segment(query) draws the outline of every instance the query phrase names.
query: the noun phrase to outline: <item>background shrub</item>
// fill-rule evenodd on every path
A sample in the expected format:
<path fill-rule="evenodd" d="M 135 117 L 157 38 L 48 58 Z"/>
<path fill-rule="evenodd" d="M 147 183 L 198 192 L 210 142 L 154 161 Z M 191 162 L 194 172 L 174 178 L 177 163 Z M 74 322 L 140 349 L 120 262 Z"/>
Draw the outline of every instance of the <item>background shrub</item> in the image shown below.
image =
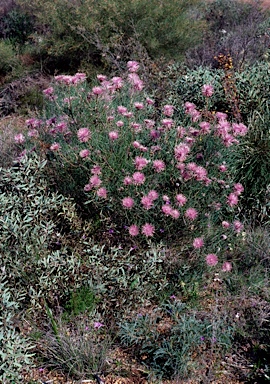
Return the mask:
<path fill-rule="evenodd" d="M 97 3 L 92 0 L 88 0 L 81 3 L 66 1 L 53 1 L 49 0 L 42 2 L 36 0 L 27 5 L 22 1 L 22 8 L 36 17 L 35 26 L 36 35 L 33 36 L 37 54 L 42 57 L 43 63 L 52 73 L 56 69 L 67 72 L 76 70 L 83 65 L 93 65 L 97 67 L 101 66 L 121 70 L 124 62 L 145 50 L 150 57 L 157 58 L 163 55 L 168 58 L 182 58 L 185 50 L 196 43 L 199 39 L 203 25 L 195 9 L 198 0 L 188 1 L 166 1 L 161 3 L 157 1 L 149 2 L 142 0 L 136 0 L 128 4 L 124 0 L 102 1 Z"/>
<path fill-rule="evenodd" d="M 220 54 L 230 54 L 233 59 L 235 68 L 239 70 L 244 68 L 247 65 L 253 64 L 260 60 L 264 60 L 269 48 L 269 26 L 270 24 L 269 11 L 262 7 L 262 3 L 253 1 L 248 2 L 229 0 L 217 0 L 213 2 L 205 2 L 204 9 L 202 8 L 203 19 L 206 20 L 207 26 L 202 43 L 195 48 L 187 51 L 186 56 L 188 65 L 193 68 L 201 65 L 214 68 L 218 66 L 214 58 Z"/>

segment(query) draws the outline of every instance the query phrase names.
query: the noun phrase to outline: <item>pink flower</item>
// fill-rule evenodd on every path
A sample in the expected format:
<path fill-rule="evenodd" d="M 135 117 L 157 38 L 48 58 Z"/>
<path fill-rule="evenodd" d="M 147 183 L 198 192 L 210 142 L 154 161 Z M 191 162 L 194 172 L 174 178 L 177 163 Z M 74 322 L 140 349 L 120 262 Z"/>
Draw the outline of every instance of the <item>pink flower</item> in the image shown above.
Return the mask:
<path fill-rule="evenodd" d="M 131 112 L 127 112 L 122 115 L 126 117 L 129 118 L 130 118 L 134 116 L 134 114 L 130 111 Z"/>
<path fill-rule="evenodd" d="M 172 119 L 163 119 L 161 122 L 164 127 L 169 128 L 169 129 L 173 126 L 174 122 Z"/>
<path fill-rule="evenodd" d="M 150 129 L 154 127 L 155 125 L 155 121 L 150 119 L 145 119 L 144 121 L 147 128 Z"/>
<path fill-rule="evenodd" d="M 233 226 L 235 231 L 238 233 L 240 233 L 243 229 L 244 226 L 243 225 L 240 221 L 237 220 L 233 222 Z"/>
<path fill-rule="evenodd" d="M 128 208 L 126 209 L 131 209 L 134 205 L 134 201 L 131 197 L 127 197 L 123 199 L 122 202 L 123 207 Z"/>
<path fill-rule="evenodd" d="M 232 269 L 232 264 L 229 262 L 224 262 L 222 266 L 222 271 L 225 272 L 230 272 Z"/>
<path fill-rule="evenodd" d="M 238 123 L 233 123 L 232 126 L 232 130 L 234 135 L 237 136 L 245 136 L 247 134 L 248 130 L 248 129 L 245 125 L 241 123 L 237 124 Z"/>
<path fill-rule="evenodd" d="M 198 214 L 197 210 L 194 208 L 188 208 L 185 213 L 185 217 L 193 221 L 194 220 L 197 218 Z"/>
<path fill-rule="evenodd" d="M 178 194 L 177 196 L 176 194 L 176 199 L 179 205 L 182 206 L 186 204 L 187 200 L 187 198 L 182 194 Z"/>
<path fill-rule="evenodd" d="M 134 90 L 140 91 L 144 88 L 144 84 L 143 82 L 136 73 L 130 73 L 128 76 L 128 80 L 133 86 Z"/>
<path fill-rule="evenodd" d="M 129 185 L 133 184 L 133 178 L 129 176 L 126 176 L 124 179 L 123 183 L 125 184 L 123 185 Z"/>
<path fill-rule="evenodd" d="M 151 98 L 146 98 L 146 103 L 149 105 L 153 105 L 154 104 L 154 100 L 150 99 Z"/>
<path fill-rule="evenodd" d="M 50 146 L 50 150 L 52 151 L 56 151 L 60 150 L 61 146 L 60 148 L 60 144 L 55 142 L 56 143 L 54 143 Z"/>
<path fill-rule="evenodd" d="M 97 77 L 97 79 L 101 82 L 105 81 L 107 78 L 107 76 L 100 74 L 98 74 Z"/>
<path fill-rule="evenodd" d="M 214 91 L 214 90 L 213 86 L 209 85 L 210 84 L 205 84 L 204 86 L 203 84 L 202 90 L 202 94 L 207 97 L 211 97 L 213 95 Z"/>
<path fill-rule="evenodd" d="M 168 204 L 166 204 L 162 206 L 162 211 L 166 216 L 170 216 L 172 214 L 172 210 L 173 210 L 171 206 Z"/>
<path fill-rule="evenodd" d="M 141 145 L 138 141 L 134 141 L 133 143 L 133 147 L 137 149 L 140 149 Z"/>
<path fill-rule="evenodd" d="M 90 151 L 88 149 L 84 149 L 79 152 L 79 156 L 82 158 L 85 158 L 89 156 L 90 155 Z"/>
<path fill-rule="evenodd" d="M 96 174 L 92 176 L 89 181 L 90 181 L 91 186 L 94 187 L 98 187 L 100 186 L 102 182 Z"/>
<path fill-rule="evenodd" d="M 117 112 L 122 115 L 127 112 L 127 108 L 123 106 L 118 106 L 117 108 Z"/>
<path fill-rule="evenodd" d="M 227 196 L 227 201 L 229 206 L 232 207 L 238 204 L 238 198 L 237 194 L 233 193 L 230 193 L 228 197 Z"/>
<path fill-rule="evenodd" d="M 46 89 L 44 91 L 43 89 L 43 94 L 48 98 L 50 99 L 53 95 L 54 93 L 54 88 L 52 87 L 50 87 Z"/>
<path fill-rule="evenodd" d="M 155 140 L 159 138 L 160 136 L 160 132 L 157 130 L 152 129 L 150 132 L 150 135 L 151 139 Z"/>
<path fill-rule="evenodd" d="M 201 113 L 197 110 L 195 109 L 191 111 L 190 115 L 192 119 L 193 122 L 196 122 L 200 119 L 201 115 Z"/>
<path fill-rule="evenodd" d="M 216 115 L 215 115 L 217 119 L 222 120 L 226 120 L 227 116 L 227 114 L 222 112 L 216 112 Z"/>
<path fill-rule="evenodd" d="M 132 121 L 131 126 L 137 134 L 138 131 L 139 132 L 141 132 L 141 124 L 133 122 Z"/>
<path fill-rule="evenodd" d="M 122 78 L 120 77 L 113 77 L 111 80 L 112 85 L 113 83 L 112 89 L 115 90 L 120 89 L 122 88 L 124 83 Z"/>
<path fill-rule="evenodd" d="M 227 166 L 223 164 L 219 166 L 220 173 L 221 172 L 226 172 L 227 170 Z"/>
<path fill-rule="evenodd" d="M 207 265 L 212 266 L 213 266 L 217 265 L 218 261 L 218 257 L 214 254 L 208 254 L 206 257 L 206 261 Z"/>
<path fill-rule="evenodd" d="M 242 184 L 240 183 L 236 183 L 234 186 L 234 191 L 236 195 L 240 195 L 244 190 L 244 188 Z"/>
<path fill-rule="evenodd" d="M 185 105 L 185 112 L 189 114 L 190 113 L 196 108 L 195 104 L 194 104 L 190 102 L 185 102 L 184 107 Z"/>
<path fill-rule="evenodd" d="M 178 219 L 180 215 L 179 211 L 176 209 L 172 209 L 170 213 L 170 216 L 175 219 Z"/>
<path fill-rule="evenodd" d="M 134 161 L 135 166 L 137 170 L 141 170 L 146 167 L 149 162 L 150 161 L 145 158 L 140 156 L 136 156 L 135 160 Z"/>
<path fill-rule="evenodd" d="M 20 144 L 24 143 L 25 142 L 25 138 L 23 134 L 21 133 L 20 133 L 16 135 L 15 134 L 14 139 L 15 143 Z"/>
<path fill-rule="evenodd" d="M 118 139 L 119 135 L 117 131 L 112 131 L 108 133 L 110 140 L 113 141 Z"/>
<path fill-rule="evenodd" d="M 28 131 L 28 136 L 31 137 L 37 138 L 39 135 L 39 134 L 38 130 L 34 129 L 32 129 Z"/>
<path fill-rule="evenodd" d="M 101 173 L 101 167 L 98 165 L 96 165 L 91 168 L 91 173 L 95 175 L 100 175 Z"/>
<path fill-rule="evenodd" d="M 187 156 L 190 151 L 190 147 L 186 144 L 180 143 L 182 144 L 177 145 L 174 149 L 174 151 L 175 157 L 177 161 L 181 162 L 185 161 Z"/>
<path fill-rule="evenodd" d="M 86 142 L 90 139 L 91 135 L 91 134 L 88 128 L 80 128 L 77 133 L 77 136 L 80 142 Z"/>
<path fill-rule="evenodd" d="M 153 167 L 156 172 L 159 173 L 165 170 L 165 164 L 163 160 L 154 160 L 153 163 Z"/>
<path fill-rule="evenodd" d="M 148 196 L 143 196 L 141 200 L 141 202 L 143 206 L 146 210 L 150 210 L 148 209 L 152 208 L 153 204 L 153 200 Z"/>
<path fill-rule="evenodd" d="M 124 126 L 124 122 L 121 120 L 120 120 L 116 122 L 116 126 L 120 128 Z"/>
<path fill-rule="evenodd" d="M 128 61 L 127 63 L 127 67 L 129 72 L 136 72 L 138 71 L 140 66 L 138 62 L 136 61 Z"/>
<path fill-rule="evenodd" d="M 204 242 L 203 238 L 195 238 L 193 242 L 193 247 L 197 249 L 198 249 L 204 246 Z"/>
<path fill-rule="evenodd" d="M 129 229 L 129 234 L 132 236 L 137 236 L 139 233 L 139 229 L 137 225 L 134 224 L 130 226 Z"/>
<path fill-rule="evenodd" d="M 147 223 L 143 225 L 142 228 L 141 233 L 148 237 L 154 236 L 153 235 L 155 231 L 155 230 L 154 226 L 148 223 Z"/>
<path fill-rule="evenodd" d="M 62 133 L 64 133 L 67 129 L 67 123 L 64 121 L 62 121 L 58 123 L 55 128 L 56 128 L 57 132 Z"/>
<path fill-rule="evenodd" d="M 153 199 L 151 200 L 156 200 L 157 199 L 159 195 L 158 194 L 155 190 L 150 190 L 148 194 L 149 198 Z"/>
<path fill-rule="evenodd" d="M 140 102 L 134 102 L 134 107 L 139 110 L 140 110 L 144 109 L 144 104 Z"/>
<path fill-rule="evenodd" d="M 222 221 L 222 227 L 226 229 L 230 227 L 230 223 L 226 221 Z"/>
<path fill-rule="evenodd" d="M 107 192 L 106 188 L 102 187 L 98 189 L 97 192 L 97 196 L 100 197 L 104 198 L 105 200 L 107 197 Z"/>
<path fill-rule="evenodd" d="M 144 183 L 145 181 L 145 177 L 143 173 L 139 172 L 135 172 L 132 177 L 133 177 L 133 181 L 135 185 L 140 185 Z"/>
<path fill-rule="evenodd" d="M 201 127 L 200 133 L 202 134 L 206 134 L 210 133 L 211 129 L 211 126 L 209 122 L 208 122 L 202 121 L 204 122 L 199 123 L 200 129 Z"/>
<path fill-rule="evenodd" d="M 171 117 L 173 114 L 174 110 L 174 106 L 172 105 L 165 105 L 163 108 L 163 114 L 166 116 Z"/>
<path fill-rule="evenodd" d="M 99 322 L 94 322 L 94 328 L 98 329 L 105 326 L 103 325 L 105 324 L 103 324 Z"/>
<path fill-rule="evenodd" d="M 97 96 L 102 94 L 104 92 L 104 88 L 103 88 L 100 86 L 96 86 L 92 88 L 92 93 Z"/>
<path fill-rule="evenodd" d="M 206 180 L 207 178 L 207 171 L 204 167 L 200 166 L 197 166 L 194 172 L 195 174 L 195 176 L 196 180 L 201 181 Z"/>
<path fill-rule="evenodd" d="M 86 184 L 84 187 L 84 191 L 87 192 L 91 190 L 92 189 L 92 185 L 90 184 Z"/>

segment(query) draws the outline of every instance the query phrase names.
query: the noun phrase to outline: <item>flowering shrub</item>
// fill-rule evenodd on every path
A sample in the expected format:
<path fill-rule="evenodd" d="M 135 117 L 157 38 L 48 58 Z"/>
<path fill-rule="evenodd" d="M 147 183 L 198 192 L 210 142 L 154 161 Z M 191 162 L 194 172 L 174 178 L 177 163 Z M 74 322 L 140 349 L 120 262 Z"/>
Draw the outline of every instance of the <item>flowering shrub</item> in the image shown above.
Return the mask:
<path fill-rule="evenodd" d="M 73 76 L 55 76 L 55 86 L 43 91 L 48 100 L 47 118 L 43 120 L 33 119 L 27 120 L 29 141 L 33 147 L 51 159 L 47 164 L 54 169 L 59 177 L 58 184 L 65 184 L 72 173 L 73 177 L 73 197 L 82 196 L 83 188 L 85 201 L 111 220 L 119 229 L 132 238 L 142 235 L 147 238 L 164 239 L 168 240 L 179 238 L 192 237 L 191 247 L 199 252 L 203 248 L 208 255 L 206 261 L 211 266 L 218 264 L 218 255 L 209 253 L 215 251 L 222 255 L 222 251 L 243 228 L 242 224 L 235 219 L 234 212 L 243 191 L 242 184 L 234 183 L 228 168 L 226 161 L 232 147 L 237 146 L 247 131 L 247 127 L 241 123 L 228 122 L 226 113 L 209 114 L 207 109 L 197 109 L 194 103 L 186 102 L 184 106 L 184 112 L 190 124 L 183 126 L 181 119 L 173 117 L 181 107 L 168 104 L 159 109 L 155 107 L 155 102 L 144 93 L 144 84 L 139 75 L 139 64 L 131 60 L 127 65 L 128 71 L 125 78 L 115 77 L 108 79 L 102 75 L 97 76 L 100 84 L 89 90 L 83 74 L 79 73 Z M 205 84 L 201 90 L 207 104 L 214 92 L 212 84 Z M 20 146 L 24 143 L 26 137 L 22 136 L 14 138 Z"/>

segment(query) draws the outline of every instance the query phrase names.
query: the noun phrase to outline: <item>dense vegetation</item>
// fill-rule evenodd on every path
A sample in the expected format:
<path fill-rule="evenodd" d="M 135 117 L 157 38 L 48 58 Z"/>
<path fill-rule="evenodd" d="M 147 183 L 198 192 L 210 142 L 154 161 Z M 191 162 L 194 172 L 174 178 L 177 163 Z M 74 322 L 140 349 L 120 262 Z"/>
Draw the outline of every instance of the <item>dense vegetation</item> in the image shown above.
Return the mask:
<path fill-rule="evenodd" d="M 166 381 L 186 383 L 190 377 L 197 382 L 269 382 L 270 258 L 269 218 L 270 176 L 269 170 L 270 148 L 269 115 L 270 73 L 269 50 L 269 13 L 257 2 L 244 3 L 230 0 L 209 2 L 189 1 L 100 0 L 45 0 L 6 0 L 0 9 L 1 148 L 0 172 L 0 380 L 3 384 L 20 383 L 35 384 L 46 379 L 55 370 L 74 380 L 107 378 L 111 381 L 124 376 L 132 382 L 162 383 Z"/>

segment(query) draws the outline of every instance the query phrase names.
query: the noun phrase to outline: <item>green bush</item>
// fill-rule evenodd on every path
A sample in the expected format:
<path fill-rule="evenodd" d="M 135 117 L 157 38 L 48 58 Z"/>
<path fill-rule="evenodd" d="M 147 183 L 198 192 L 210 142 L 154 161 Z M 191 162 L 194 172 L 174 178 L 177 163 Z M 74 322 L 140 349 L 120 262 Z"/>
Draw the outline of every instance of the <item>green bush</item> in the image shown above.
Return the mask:
<path fill-rule="evenodd" d="M 150 366 L 156 370 L 159 375 L 167 377 L 181 377 L 182 379 L 192 374 L 196 364 L 191 356 L 196 351 L 202 354 L 206 347 L 209 351 L 214 348 L 217 353 L 218 348 L 223 353 L 231 347 L 234 330 L 225 318 L 216 318 L 213 315 L 209 316 L 204 315 L 204 319 L 196 318 L 196 315 L 187 312 L 183 303 L 177 301 L 174 303 L 169 303 L 162 308 L 157 309 L 150 314 L 143 315 L 138 313 L 135 319 L 120 324 L 119 336 L 122 344 L 132 350 L 136 357 L 143 360 L 146 365 Z"/>
<path fill-rule="evenodd" d="M 18 47 L 23 46 L 26 42 L 29 36 L 33 31 L 33 18 L 29 14 L 25 13 L 22 9 L 17 6 L 15 6 L 2 18 L 1 23 L 0 36 L 5 39 L 9 39 L 13 44 Z"/>
<path fill-rule="evenodd" d="M 131 57 L 135 57 L 145 51 L 153 58 L 158 58 L 162 55 L 168 58 L 183 58 L 185 50 L 200 40 L 201 32 L 203 25 L 198 16 L 198 12 L 194 10 L 199 2 L 195 0 L 191 1 L 157 1 L 135 0 L 129 3 L 123 0 L 98 1 L 88 0 L 79 3 L 68 1 L 53 0 L 42 1 L 36 0 L 27 5 L 23 0 L 21 2 L 26 10 L 36 16 L 36 35 L 33 35 L 37 54 L 41 55 L 44 65 L 54 73 L 56 69 L 62 71 L 73 71 L 90 63 L 97 67 L 103 66 L 119 70 L 123 69 L 123 63 Z"/>
<path fill-rule="evenodd" d="M 8 40 L 0 40 L 0 77 L 7 75 L 10 72 L 16 67 L 17 67 L 19 62 L 16 54 L 13 49 L 11 42 Z"/>

